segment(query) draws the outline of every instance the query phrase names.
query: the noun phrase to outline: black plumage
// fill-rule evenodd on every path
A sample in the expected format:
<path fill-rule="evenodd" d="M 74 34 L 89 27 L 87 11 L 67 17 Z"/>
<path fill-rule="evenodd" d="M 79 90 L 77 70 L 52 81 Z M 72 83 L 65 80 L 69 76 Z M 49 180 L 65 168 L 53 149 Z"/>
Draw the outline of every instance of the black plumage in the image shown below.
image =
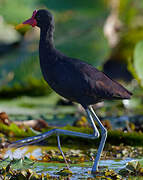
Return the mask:
<path fill-rule="evenodd" d="M 66 56 L 62 53 L 57 50 L 54 46 L 53 40 L 54 22 L 52 14 L 46 10 L 40 10 L 36 13 L 35 18 L 37 22 L 37 26 L 39 26 L 41 30 L 40 37 L 39 50 L 40 64 L 41 68 L 44 78 L 54 91 L 55 91 L 62 96 L 72 101 L 80 103 L 81 105 L 85 107 L 107 99 L 111 100 L 114 99 L 128 99 L 131 97 L 132 93 L 125 89 L 123 86 L 109 78 L 109 77 L 102 72 L 97 70 L 96 68 L 80 60 L 72 58 Z"/>

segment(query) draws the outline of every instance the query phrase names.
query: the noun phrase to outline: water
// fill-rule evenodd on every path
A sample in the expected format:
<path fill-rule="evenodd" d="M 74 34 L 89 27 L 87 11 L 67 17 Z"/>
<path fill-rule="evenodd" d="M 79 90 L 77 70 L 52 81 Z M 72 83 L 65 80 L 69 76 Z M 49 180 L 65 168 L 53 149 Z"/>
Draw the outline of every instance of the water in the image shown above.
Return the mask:
<path fill-rule="evenodd" d="M 83 178 L 93 177 L 91 173 L 90 174 L 92 167 L 91 162 L 89 166 L 86 165 L 88 164 L 85 164 L 85 167 L 75 165 L 71 165 L 70 169 L 73 173 L 73 174 L 70 179 L 72 180 L 76 180 L 80 178 L 82 179 Z M 117 160 L 119 161 L 111 160 L 101 160 L 99 165 L 101 168 L 101 170 L 107 169 L 105 167 L 106 165 L 108 168 L 109 169 L 113 169 L 117 172 L 121 169 L 125 167 L 126 163 L 132 160 L 131 158 L 128 158 L 124 160 Z M 56 173 L 54 172 L 57 172 L 62 169 L 62 167 L 58 167 L 58 164 L 55 164 L 53 167 L 51 164 L 51 167 L 49 162 L 48 166 L 43 166 L 45 165 L 41 166 L 43 165 L 38 166 L 35 168 L 36 172 L 48 173 L 52 176 L 58 176 L 54 174 Z M 43 170 L 46 168 L 46 169 L 44 172 Z"/>
<path fill-rule="evenodd" d="M 42 154 L 43 151 L 46 150 L 47 147 L 34 146 L 26 146 L 28 147 L 24 147 L 16 149 L 9 149 L 5 152 L 4 156 L 5 158 L 10 157 L 11 159 L 16 158 L 20 159 L 25 156 L 30 157 L 31 155 L 35 157 L 36 159 L 41 160 Z M 56 177 L 60 176 L 55 174 L 58 172 L 66 166 L 64 163 L 50 162 L 42 163 L 44 162 L 40 162 L 35 164 L 37 165 L 35 167 L 33 164 L 32 169 L 34 170 L 38 173 L 40 174 L 42 173 L 47 174 L 47 173 L 51 175 L 52 176 Z M 83 162 L 85 163 L 76 164 L 72 164 L 70 165 L 70 169 L 73 173 L 73 174 L 70 179 L 73 180 L 85 178 L 92 177 L 91 172 L 90 174 L 92 167 L 92 162 Z M 111 169 L 115 170 L 117 172 L 121 169 L 125 167 L 127 162 L 133 161 L 133 159 L 131 158 L 127 158 L 123 160 L 101 160 L 99 164 L 99 166 L 100 170 Z"/>

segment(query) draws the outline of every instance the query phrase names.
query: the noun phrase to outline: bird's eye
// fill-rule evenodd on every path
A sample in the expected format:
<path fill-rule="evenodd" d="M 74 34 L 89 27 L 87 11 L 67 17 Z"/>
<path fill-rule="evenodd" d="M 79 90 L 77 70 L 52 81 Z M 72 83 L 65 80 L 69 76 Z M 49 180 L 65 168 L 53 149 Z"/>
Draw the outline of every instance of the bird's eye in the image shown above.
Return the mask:
<path fill-rule="evenodd" d="M 40 20 L 40 16 L 38 14 L 36 17 L 37 20 Z"/>

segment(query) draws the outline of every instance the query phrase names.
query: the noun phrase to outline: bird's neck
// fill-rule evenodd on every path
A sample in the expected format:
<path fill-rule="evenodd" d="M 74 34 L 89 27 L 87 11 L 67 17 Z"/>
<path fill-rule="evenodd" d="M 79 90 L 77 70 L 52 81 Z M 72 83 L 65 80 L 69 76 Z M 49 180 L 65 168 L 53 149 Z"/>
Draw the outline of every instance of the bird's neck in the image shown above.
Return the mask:
<path fill-rule="evenodd" d="M 41 48 L 48 48 L 49 50 L 54 47 L 53 38 L 53 31 L 54 27 L 52 26 L 48 27 L 50 26 L 45 26 L 41 28 L 40 39 L 40 44 Z"/>

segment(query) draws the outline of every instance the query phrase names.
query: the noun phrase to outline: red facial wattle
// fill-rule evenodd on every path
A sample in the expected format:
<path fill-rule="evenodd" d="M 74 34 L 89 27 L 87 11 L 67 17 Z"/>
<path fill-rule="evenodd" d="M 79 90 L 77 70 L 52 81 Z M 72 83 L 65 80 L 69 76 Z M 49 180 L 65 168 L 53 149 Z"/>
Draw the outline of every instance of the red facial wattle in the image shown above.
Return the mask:
<path fill-rule="evenodd" d="M 23 22 L 23 24 L 28 24 L 32 26 L 33 27 L 35 27 L 37 24 L 37 20 L 36 22 L 35 16 L 37 12 L 37 11 L 36 9 L 33 13 L 32 17 L 29 19 Z"/>

